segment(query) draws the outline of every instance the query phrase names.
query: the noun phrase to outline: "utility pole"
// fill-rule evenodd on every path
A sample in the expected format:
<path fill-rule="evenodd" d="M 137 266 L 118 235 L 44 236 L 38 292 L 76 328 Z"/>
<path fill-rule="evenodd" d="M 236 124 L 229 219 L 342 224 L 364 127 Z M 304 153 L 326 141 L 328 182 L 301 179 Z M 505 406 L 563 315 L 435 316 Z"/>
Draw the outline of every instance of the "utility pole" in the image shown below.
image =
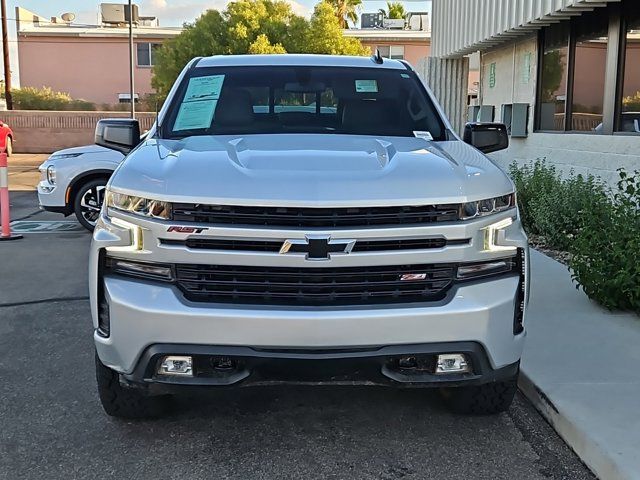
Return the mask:
<path fill-rule="evenodd" d="M 130 101 L 131 107 L 130 112 L 132 120 L 135 116 L 135 97 L 134 74 L 134 54 L 133 31 L 133 17 L 132 0 L 128 0 L 128 11 L 129 17 L 128 21 L 129 31 L 129 65 L 130 87 Z M 5 0 L 2 0 L 4 6 Z"/>
<path fill-rule="evenodd" d="M 6 8 L 6 0 L 0 0 L 1 8 L 1 13 L 3 50 L 4 66 L 5 90 L 5 96 L 7 109 L 12 111 L 13 105 L 11 91 L 11 74 L 9 56 L 9 49 L 7 25 Z"/>

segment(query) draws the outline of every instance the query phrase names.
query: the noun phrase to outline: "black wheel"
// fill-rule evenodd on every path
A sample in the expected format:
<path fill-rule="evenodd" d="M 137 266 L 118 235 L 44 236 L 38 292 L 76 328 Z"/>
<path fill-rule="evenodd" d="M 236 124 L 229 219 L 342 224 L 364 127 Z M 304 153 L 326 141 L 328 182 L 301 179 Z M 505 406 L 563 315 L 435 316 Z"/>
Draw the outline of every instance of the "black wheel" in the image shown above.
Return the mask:
<path fill-rule="evenodd" d="M 7 157 L 11 157 L 13 153 L 13 150 L 12 141 L 11 137 L 7 137 L 6 140 L 6 146 L 5 151 L 7 155 Z"/>
<path fill-rule="evenodd" d="M 107 179 L 96 179 L 88 182 L 82 185 L 77 192 L 74 199 L 74 212 L 79 222 L 87 229 L 92 232 L 95 227 L 105 197 Z"/>
<path fill-rule="evenodd" d="M 123 387 L 120 383 L 118 374 L 101 363 L 96 353 L 95 357 L 96 375 L 99 397 L 104 410 L 109 415 L 114 417 L 130 419 L 142 419 L 155 418 L 160 416 L 168 410 L 169 402 L 169 396 L 148 396 L 138 390 L 131 388 Z"/>
<path fill-rule="evenodd" d="M 513 377 L 504 381 L 490 383 L 474 386 L 451 388 L 443 390 L 443 397 L 450 409 L 456 413 L 479 415 L 485 415 L 496 414 L 508 410 L 514 398 L 517 388 L 517 374 Z"/>

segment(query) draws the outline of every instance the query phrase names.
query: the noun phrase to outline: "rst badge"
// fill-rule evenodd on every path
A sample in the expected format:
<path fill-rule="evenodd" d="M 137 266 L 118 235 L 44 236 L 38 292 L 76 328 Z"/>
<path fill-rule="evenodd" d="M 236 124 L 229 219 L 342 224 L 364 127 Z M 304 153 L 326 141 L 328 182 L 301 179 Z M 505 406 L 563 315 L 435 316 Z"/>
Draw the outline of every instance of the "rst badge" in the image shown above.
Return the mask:
<path fill-rule="evenodd" d="M 191 233 L 201 233 L 206 230 L 208 230 L 208 227 L 197 227 L 175 226 L 170 226 L 167 228 L 167 232 L 184 233 L 190 234 Z"/>

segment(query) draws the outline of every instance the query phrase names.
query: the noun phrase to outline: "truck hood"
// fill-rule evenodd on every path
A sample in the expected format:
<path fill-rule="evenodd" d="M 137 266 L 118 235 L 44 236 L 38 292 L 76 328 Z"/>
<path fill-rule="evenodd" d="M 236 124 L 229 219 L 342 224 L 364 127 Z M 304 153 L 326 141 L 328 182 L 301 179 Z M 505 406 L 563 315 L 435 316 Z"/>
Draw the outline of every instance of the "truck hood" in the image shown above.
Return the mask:
<path fill-rule="evenodd" d="M 198 136 L 177 140 L 149 139 L 131 153 L 112 178 L 110 188 L 119 192 L 173 202 L 214 204 L 324 206 L 413 205 L 428 203 L 457 203 L 502 195 L 513 191 L 513 184 L 504 173 L 484 155 L 460 141 L 433 142 L 418 138 L 341 135 L 280 134 L 274 135 L 220 136 Z"/>

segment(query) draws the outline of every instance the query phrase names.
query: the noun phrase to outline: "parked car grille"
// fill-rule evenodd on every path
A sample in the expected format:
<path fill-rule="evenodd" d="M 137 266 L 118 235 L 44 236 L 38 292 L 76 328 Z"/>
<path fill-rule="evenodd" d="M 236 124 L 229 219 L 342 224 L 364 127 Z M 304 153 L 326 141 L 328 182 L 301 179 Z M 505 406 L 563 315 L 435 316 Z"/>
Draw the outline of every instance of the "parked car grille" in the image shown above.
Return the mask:
<path fill-rule="evenodd" d="M 249 240 L 206 238 L 191 237 L 184 240 L 176 239 L 160 239 L 162 245 L 180 246 L 198 250 L 246 251 L 257 252 L 268 252 L 275 253 L 279 252 L 283 244 L 283 240 Z M 448 240 L 444 238 L 420 238 L 416 239 L 363 240 L 356 241 L 352 252 L 393 251 L 443 248 L 449 245 L 468 245 L 470 239 L 460 239 Z"/>
<path fill-rule="evenodd" d="M 457 266 L 446 264 L 335 268 L 283 268 L 240 266 L 176 264 L 175 271 L 177 284 L 188 300 L 199 302 L 245 303 L 288 305 L 361 305 L 435 301 L 443 299 L 453 283 Z"/>
<path fill-rule="evenodd" d="M 384 226 L 395 225 L 416 225 L 440 222 L 455 221 L 459 219 L 459 206 L 455 204 L 441 205 L 374 207 L 332 208 L 267 207 L 189 204 L 178 203 L 173 205 L 173 220 L 198 223 L 265 226 L 276 227 L 303 227 L 312 228 Z"/>

